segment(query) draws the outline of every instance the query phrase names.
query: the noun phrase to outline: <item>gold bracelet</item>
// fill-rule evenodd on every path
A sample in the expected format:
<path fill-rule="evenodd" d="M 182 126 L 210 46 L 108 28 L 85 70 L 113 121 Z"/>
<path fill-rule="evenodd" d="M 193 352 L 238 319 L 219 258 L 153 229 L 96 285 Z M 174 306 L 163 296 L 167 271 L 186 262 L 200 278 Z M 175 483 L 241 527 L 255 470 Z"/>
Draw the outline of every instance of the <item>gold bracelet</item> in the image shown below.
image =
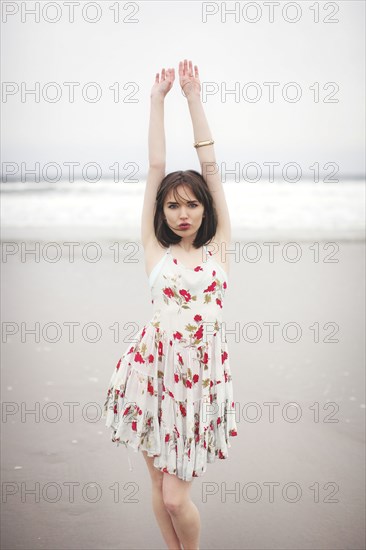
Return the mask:
<path fill-rule="evenodd" d="M 214 140 L 210 139 L 212 140 L 208 140 L 194 143 L 194 147 L 196 148 L 208 145 L 210 145 L 214 144 Z"/>

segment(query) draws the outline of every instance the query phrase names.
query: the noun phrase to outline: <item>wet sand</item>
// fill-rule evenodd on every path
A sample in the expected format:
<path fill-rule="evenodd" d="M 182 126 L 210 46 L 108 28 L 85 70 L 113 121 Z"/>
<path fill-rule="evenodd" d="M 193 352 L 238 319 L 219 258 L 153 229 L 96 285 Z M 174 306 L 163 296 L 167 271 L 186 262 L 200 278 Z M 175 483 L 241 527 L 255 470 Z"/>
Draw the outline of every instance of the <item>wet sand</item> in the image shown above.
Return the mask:
<path fill-rule="evenodd" d="M 301 259 L 294 263 L 282 259 L 283 242 L 276 246 L 274 262 L 268 261 L 268 247 L 257 241 L 263 258 L 258 261 L 232 261 L 224 312 L 238 416 L 238 436 L 231 439 L 230 457 L 208 465 L 205 475 L 194 480 L 191 494 L 202 515 L 201 549 L 361 549 L 365 547 L 364 434 L 365 403 L 364 346 L 364 242 L 338 242 L 338 252 L 319 241 L 320 261 L 314 261 L 314 242 L 299 242 Z M 2 549 L 159 549 L 165 547 L 151 508 L 150 476 L 141 453 L 133 454 L 134 472 L 129 471 L 125 448 L 114 445 L 100 416 L 109 380 L 117 361 L 137 331 L 151 317 L 152 307 L 140 243 L 124 249 L 121 241 L 119 262 L 114 261 L 110 243 L 101 243 L 102 258 L 94 264 L 76 253 L 74 262 L 69 261 L 65 245 L 59 261 L 51 262 L 52 250 L 40 248 L 39 263 L 30 255 L 23 259 L 18 251 L 2 263 L 2 317 L 3 335 L 1 376 L 2 386 Z M 275 322 L 273 342 L 268 327 Z M 236 328 L 237 335 L 228 332 Z"/>

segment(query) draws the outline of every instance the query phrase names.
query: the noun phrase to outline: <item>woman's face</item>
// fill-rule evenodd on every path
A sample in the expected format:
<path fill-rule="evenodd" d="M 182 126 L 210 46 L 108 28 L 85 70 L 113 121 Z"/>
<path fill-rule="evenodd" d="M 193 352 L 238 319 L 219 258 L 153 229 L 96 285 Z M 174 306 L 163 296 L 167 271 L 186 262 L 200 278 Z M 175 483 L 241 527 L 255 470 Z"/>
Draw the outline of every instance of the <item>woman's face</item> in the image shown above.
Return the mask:
<path fill-rule="evenodd" d="M 204 206 L 198 201 L 188 185 L 181 184 L 176 188 L 176 192 L 180 195 L 175 200 L 173 190 L 169 192 L 165 200 L 164 207 L 164 215 L 166 219 L 166 222 L 170 229 L 182 237 L 193 236 L 198 230 L 201 225 L 204 212 Z M 179 226 L 184 223 L 188 224 L 185 228 Z"/>

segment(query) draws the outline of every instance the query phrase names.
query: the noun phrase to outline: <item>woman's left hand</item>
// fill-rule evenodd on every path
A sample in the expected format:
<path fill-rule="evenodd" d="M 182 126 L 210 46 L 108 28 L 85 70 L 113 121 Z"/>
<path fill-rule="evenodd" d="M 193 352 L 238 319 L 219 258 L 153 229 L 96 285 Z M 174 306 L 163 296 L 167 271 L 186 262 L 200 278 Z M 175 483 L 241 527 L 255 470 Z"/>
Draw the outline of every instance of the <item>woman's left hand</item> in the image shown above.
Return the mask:
<path fill-rule="evenodd" d="M 182 88 L 184 94 L 187 98 L 189 97 L 200 96 L 201 86 L 199 78 L 199 74 L 197 65 L 194 65 L 194 73 L 193 70 L 192 61 L 189 61 L 189 65 L 187 58 L 184 61 L 179 63 L 179 70 L 180 84 Z"/>

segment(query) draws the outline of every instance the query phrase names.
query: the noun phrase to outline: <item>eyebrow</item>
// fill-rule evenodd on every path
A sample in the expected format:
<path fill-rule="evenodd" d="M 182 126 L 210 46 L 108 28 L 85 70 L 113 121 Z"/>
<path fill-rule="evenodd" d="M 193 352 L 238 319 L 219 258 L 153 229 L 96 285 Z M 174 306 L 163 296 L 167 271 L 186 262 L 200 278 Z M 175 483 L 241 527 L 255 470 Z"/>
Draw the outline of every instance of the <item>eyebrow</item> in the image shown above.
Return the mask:
<path fill-rule="evenodd" d="M 169 201 L 168 200 L 167 204 L 178 204 L 177 202 Z M 195 203 L 199 201 L 196 200 L 192 200 L 194 201 L 185 201 L 188 203 Z"/>

